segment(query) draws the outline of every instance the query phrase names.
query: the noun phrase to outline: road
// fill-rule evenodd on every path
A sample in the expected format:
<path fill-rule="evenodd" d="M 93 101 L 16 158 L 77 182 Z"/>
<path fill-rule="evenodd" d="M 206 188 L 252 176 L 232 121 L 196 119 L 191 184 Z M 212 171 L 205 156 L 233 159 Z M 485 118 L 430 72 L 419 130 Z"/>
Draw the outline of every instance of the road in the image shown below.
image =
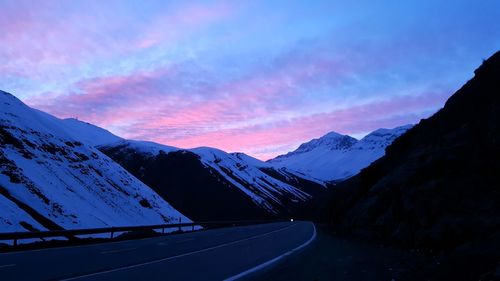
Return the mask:
<path fill-rule="evenodd" d="M 265 224 L 209 230 L 183 234 L 99 244 L 0 254 L 0 279 L 4 281 L 9 280 L 234 280 L 245 277 L 306 246 L 315 238 L 316 230 L 311 222 L 283 222 L 279 223 Z"/>

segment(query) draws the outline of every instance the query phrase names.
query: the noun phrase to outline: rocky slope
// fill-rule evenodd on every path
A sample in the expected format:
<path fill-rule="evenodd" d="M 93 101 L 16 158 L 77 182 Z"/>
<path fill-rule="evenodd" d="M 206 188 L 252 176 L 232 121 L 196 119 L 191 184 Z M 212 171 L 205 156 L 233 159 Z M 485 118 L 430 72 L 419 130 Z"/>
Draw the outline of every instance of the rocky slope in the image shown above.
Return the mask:
<path fill-rule="evenodd" d="M 383 240 L 408 246 L 438 250 L 454 250 L 453 257 L 458 280 L 483 279 L 493 276 L 500 259 L 500 63 L 500 52 L 496 52 L 475 71 L 475 76 L 451 97 L 440 111 L 428 119 L 424 120 L 404 134 L 386 149 L 386 155 L 365 169 L 358 175 L 334 188 L 331 205 L 330 222 L 337 229 L 372 239 Z"/>

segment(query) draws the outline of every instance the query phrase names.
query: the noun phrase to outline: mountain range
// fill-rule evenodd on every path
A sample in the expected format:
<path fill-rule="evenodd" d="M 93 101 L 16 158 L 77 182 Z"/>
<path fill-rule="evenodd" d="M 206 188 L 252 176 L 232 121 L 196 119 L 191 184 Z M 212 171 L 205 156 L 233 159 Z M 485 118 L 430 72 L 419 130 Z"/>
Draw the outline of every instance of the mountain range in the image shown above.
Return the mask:
<path fill-rule="evenodd" d="M 80 228 L 105 226 L 136 225 L 166 223 L 181 218 L 185 221 L 190 221 L 170 205 L 152 190 L 94 147 L 86 143 L 87 139 L 76 137 L 82 132 L 74 129 L 75 124 L 79 127 L 86 125 L 69 121 L 64 121 L 42 112 L 30 108 L 13 96 L 5 92 L 0 92 L 0 169 L 0 230 L 11 231 Z"/>
<path fill-rule="evenodd" d="M 386 146 L 411 126 L 405 126 L 392 129 L 379 129 L 359 141 L 348 136 L 342 136 L 340 140 L 331 136 L 341 136 L 333 132 L 324 137 L 301 146 L 300 150 L 306 146 L 309 150 L 305 152 L 294 152 L 270 161 L 264 162 L 243 153 L 228 153 L 218 149 L 206 147 L 184 149 L 143 141 L 123 140 L 105 145 L 97 146 L 100 150 L 154 190 L 177 209 L 195 220 L 232 219 L 247 219 L 281 217 L 309 217 L 316 215 L 326 198 L 330 187 L 334 184 L 332 180 L 321 179 L 316 175 L 327 170 L 339 174 L 343 173 L 344 178 L 363 168 L 383 154 Z M 316 161 L 328 166 L 324 170 Z M 309 169 L 297 169 L 309 165 Z M 350 140 L 347 145 L 342 139 Z M 283 163 L 285 158 L 290 162 Z M 346 166 L 350 173 L 346 174 Z"/>
<path fill-rule="evenodd" d="M 273 170 L 279 177 L 249 163 L 247 154 L 243 159 L 242 154 L 232 154 L 213 148 L 206 147 L 191 149 L 182 149 L 165 146 L 154 143 L 125 140 L 119 142 L 99 147 L 99 149 L 153 189 L 180 210 L 196 220 L 221 219 L 247 219 L 289 215 L 309 202 L 314 194 L 326 189 L 322 184 L 299 178 L 282 170 Z"/>
<path fill-rule="evenodd" d="M 206 147 L 183 149 L 145 141 L 126 140 L 92 124 L 75 119 L 59 119 L 49 114 L 29 107 L 7 92 L 0 92 L 1 111 L 0 120 L 0 230 L 11 231 L 94 227 L 161 223 L 181 220 L 230 220 L 287 217 L 310 217 L 318 212 L 318 206 L 322 206 L 334 181 L 349 177 L 383 154 L 384 148 L 410 126 L 378 130 L 359 140 L 332 132 L 323 137 L 304 144 L 295 151 L 267 162 L 261 161 L 243 153 L 228 153 L 218 149 Z"/>
<path fill-rule="evenodd" d="M 275 167 L 285 167 L 310 176 L 323 181 L 341 181 L 354 175 L 374 161 L 384 155 L 386 147 L 402 134 L 412 127 L 412 125 L 406 125 L 391 129 L 379 129 L 367 135 L 360 140 L 354 138 L 347 135 L 342 135 L 335 132 L 331 132 L 321 137 L 302 144 L 294 151 L 267 161 Z"/>

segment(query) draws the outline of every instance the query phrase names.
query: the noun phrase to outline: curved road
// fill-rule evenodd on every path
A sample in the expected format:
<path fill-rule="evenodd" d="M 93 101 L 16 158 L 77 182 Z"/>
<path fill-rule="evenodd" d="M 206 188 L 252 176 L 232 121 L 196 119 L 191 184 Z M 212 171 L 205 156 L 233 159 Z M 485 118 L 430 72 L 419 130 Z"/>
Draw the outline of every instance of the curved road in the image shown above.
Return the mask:
<path fill-rule="evenodd" d="M 82 246 L 0 254 L 0 280 L 6 280 L 236 280 L 260 269 L 306 246 L 315 238 L 316 232 L 314 225 L 310 222 L 285 222 L 277 223 L 218 229 L 175 235 Z"/>

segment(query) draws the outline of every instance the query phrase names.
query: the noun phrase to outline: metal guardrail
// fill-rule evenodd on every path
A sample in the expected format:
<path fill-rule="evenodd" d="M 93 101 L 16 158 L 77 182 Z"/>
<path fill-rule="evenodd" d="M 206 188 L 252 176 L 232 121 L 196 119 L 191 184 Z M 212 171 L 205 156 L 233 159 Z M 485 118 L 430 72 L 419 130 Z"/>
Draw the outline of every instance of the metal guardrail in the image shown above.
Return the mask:
<path fill-rule="evenodd" d="M 178 228 L 179 231 L 184 227 L 191 227 L 191 231 L 195 231 L 195 227 L 200 226 L 204 229 L 208 229 L 220 227 L 236 226 L 256 224 L 278 222 L 282 222 L 286 220 L 256 220 L 254 221 L 219 221 L 197 222 L 187 223 L 165 224 L 141 226 L 126 226 L 116 227 L 98 228 L 84 229 L 66 230 L 44 231 L 20 232 L 0 233 L 0 241 L 13 240 L 14 247 L 18 244 L 18 240 L 25 239 L 40 239 L 54 237 L 65 237 L 69 239 L 80 239 L 76 236 L 82 235 L 110 233 L 110 239 L 114 239 L 114 234 L 120 232 L 125 232 L 149 230 L 153 231 L 160 230 L 163 235 L 166 229 Z"/>

